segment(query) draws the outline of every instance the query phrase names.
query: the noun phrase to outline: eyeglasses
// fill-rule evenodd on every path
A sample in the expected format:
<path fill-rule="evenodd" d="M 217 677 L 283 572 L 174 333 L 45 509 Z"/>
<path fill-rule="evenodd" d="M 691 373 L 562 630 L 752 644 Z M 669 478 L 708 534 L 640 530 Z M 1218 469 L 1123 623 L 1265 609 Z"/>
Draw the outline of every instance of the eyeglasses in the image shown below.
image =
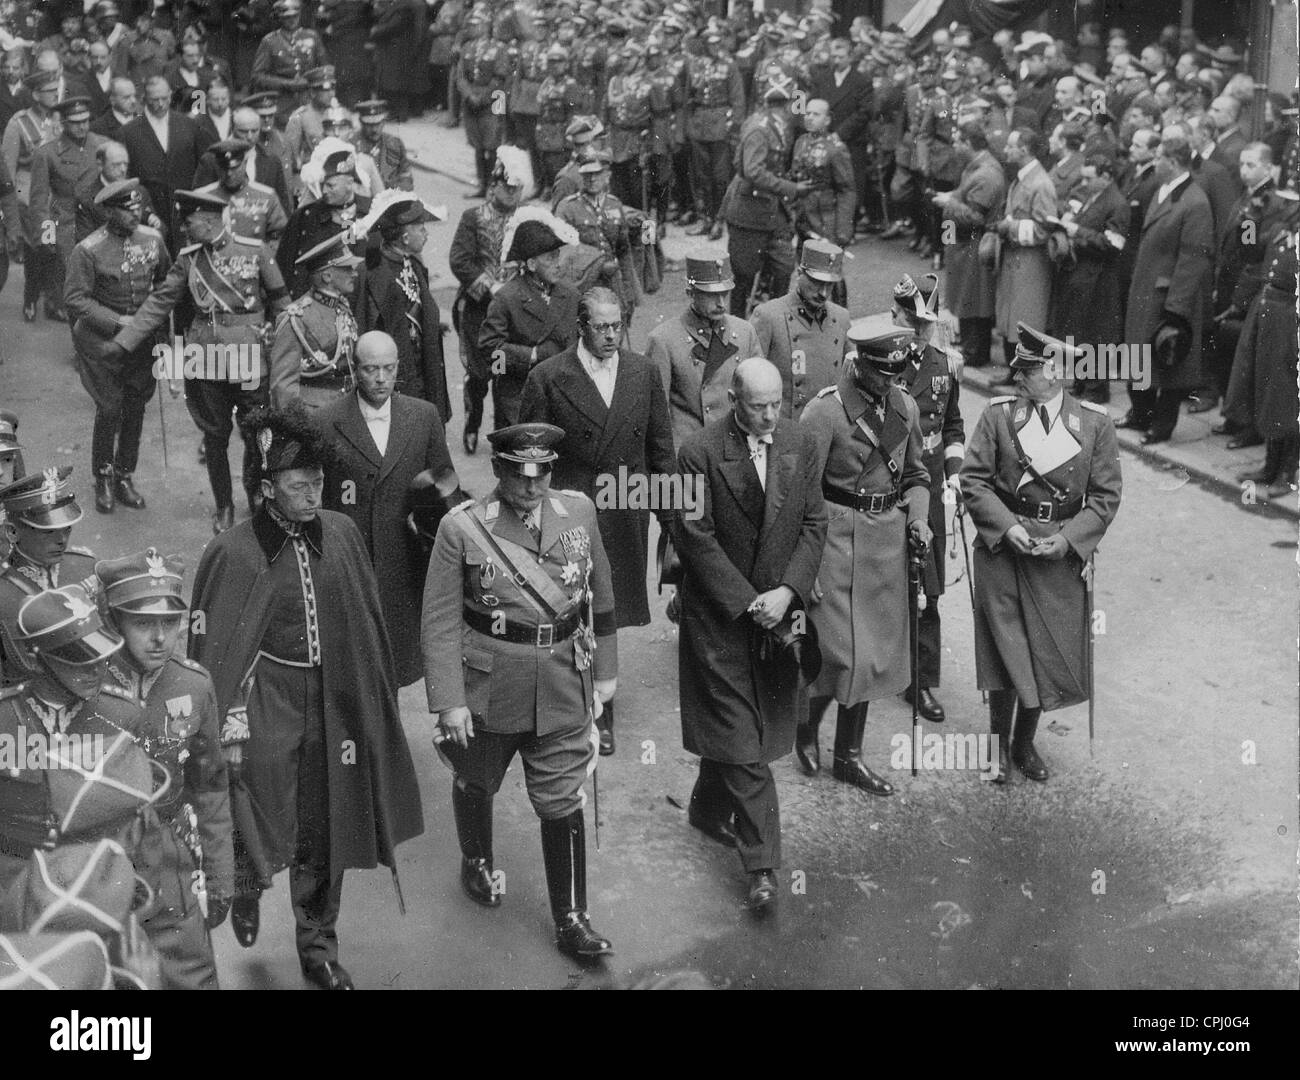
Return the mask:
<path fill-rule="evenodd" d="M 622 332 L 624 324 L 621 322 L 599 324 L 593 323 L 588 324 L 589 329 L 598 335 L 616 336 Z"/>

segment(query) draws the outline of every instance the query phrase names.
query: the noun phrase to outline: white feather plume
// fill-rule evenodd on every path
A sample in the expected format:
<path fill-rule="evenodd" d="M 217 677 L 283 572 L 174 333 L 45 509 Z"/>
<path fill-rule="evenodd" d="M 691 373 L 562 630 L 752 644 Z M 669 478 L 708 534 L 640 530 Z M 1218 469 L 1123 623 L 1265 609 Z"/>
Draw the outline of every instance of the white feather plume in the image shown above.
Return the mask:
<path fill-rule="evenodd" d="M 579 236 L 576 229 L 570 224 L 558 218 L 548 209 L 541 205 L 525 205 L 517 208 L 505 226 L 502 243 L 502 262 L 506 260 L 511 249 L 518 226 L 525 221 L 538 221 L 547 225 L 563 243 L 567 245 L 579 243 Z"/>
<path fill-rule="evenodd" d="M 535 193 L 535 181 L 530 154 L 525 150 L 509 144 L 504 144 L 496 148 L 496 164 L 505 172 L 507 184 L 522 186 L 522 200 L 530 199 Z"/>

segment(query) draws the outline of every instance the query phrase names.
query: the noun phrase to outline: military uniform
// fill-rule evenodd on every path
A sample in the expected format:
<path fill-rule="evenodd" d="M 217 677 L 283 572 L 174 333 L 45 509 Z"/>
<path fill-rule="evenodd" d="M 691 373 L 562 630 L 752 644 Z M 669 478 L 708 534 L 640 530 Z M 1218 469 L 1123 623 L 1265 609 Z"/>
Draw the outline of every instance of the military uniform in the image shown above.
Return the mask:
<path fill-rule="evenodd" d="M 97 149 L 105 140 L 91 132 L 80 144 L 65 135 L 36 149 L 32 159 L 30 212 L 32 219 L 42 230 L 41 240 L 46 239 L 46 222 L 53 222 L 55 232 L 51 238 L 56 256 L 50 267 L 53 275 L 49 283 L 57 302 L 61 307 L 67 262 L 75 245 L 75 225 L 79 188 L 92 180 L 98 172 Z"/>
<path fill-rule="evenodd" d="M 926 96 L 919 85 L 911 84 L 904 90 L 904 97 L 899 138 L 895 151 L 895 171 L 902 170 L 905 175 L 894 180 L 891 186 L 891 195 L 901 203 L 900 209 L 903 215 L 911 219 L 916 237 L 920 240 L 924 235 L 926 208 L 924 200 L 925 171 L 928 163 L 928 141 L 921 129 L 926 105 Z"/>
<path fill-rule="evenodd" d="M 644 71 L 636 71 L 625 75 L 616 75 L 610 79 L 607 94 L 607 108 L 611 131 L 610 148 L 612 155 L 612 191 L 623 204 L 648 209 L 643 203 L 643 171 L 650 155 L 652 122 L 656 116 L 666 114 L 670 106 L 663 81 L 651 80 Z"/>
<path fill-rule="evenodd" d="M 405 145 L 397 135 L 381 131 L 371 139 L 364 126 L 354 140 L 359 153 L 367 155 L 373 160 L 385 187 L 405 191 L 413 191 L 413 177 L 412 168 Z"/>
<path fill-rule="evenodd" d="M 313 288 L 286 307 L 276 319 L 270 365 L 270 395 L 272 407 L 279 408 L 294 397 L 300 397 L 309 408 L 319 408 L 349 392 L 352 387 L 351 369 L 358 332 L 356 320 L 347 299 Z"/>
<path fill-rule="evenodd" d="M 783 384 L 782 416 L 798 421 L 813 398 L 824 388 L 837 383 L 846 351 L 849 347 L 848 334 L 851 318 L 846 308 L 829 302 L 819 318 L 808 310 L 793 287 L 785 295 L 768 301 L 754 308 L 749 321 L 757 333 L 759 344 L 758 355 L 766 356 L 781 372 Z"/>
<path fill-rule="evenodd" d="M 539 161 L 536 156 L 536 129 L 539 113 L 538 93 L 546 77 L 547 63 L 546 59 L 547 43 L 541 40 L 524 41 L 515 53 L 513 69 L 514 75 L 508 97 L 508 127 L 512 144 L 528 151 L 533 161 L 535 170 L 540 175 Z"/>
<path fill-rule="evenodd" d="M 6 561 L 0 564 L 0 659 L 4 685 L 12 685 L 30 678 L 36 670 L 35 660 L 16 636 L 18 611 L 27 599 L 45 590 L 71 584 L 84 584 L 92 594 L 98 591 L 94 577 L 95 555 L 88 549 L 74 545 L 67 548 L 59 562 L 48 566 L 41 565 L 26 557 L 19 547 L 12 548 Z"/>
<path fill-rule="evenodd" d="M 556 207 L 556 216 L 574 226 L 578 233 L 580 242 L 603 252 L 607 260 L 615 260 L 618 265 L 617 273 L 603 279 L 602 283 L 613 289 L 619 296 L 625 319 L 629 321 L 639 298 L 639 287 L 632 263 L 628 220 L 623 203 L 612 194 L 606 193 L 594 199 L 583 192 L 565 197 Z"/>
<path fill-rule="evenodd" d="M 327 54 L 319 35 L 315 30 L 299 27 L 291 32 L 279 28 L 268 33 L 258 46 L 252 65 L 252 85 L 258 90 L 279 92 L 279 103 L 277 113 L 278 122 L 282 127 L 296 108 L 304 103 L 306 91 L 293 84 L 305 81 L 307 71 L 323 66 L 327 60 Z"/>
<path fill-rule="evenodd" d="M 58 306 L 62 299 L 54 290 L 56 282 L 55 249 L 41 246 L 42 225 L 31 203 L 33 160 L 38 148 L 61 137 L 61 125 L 58 115 L 33 106 L 15 113 L 6 125 L 0 146 L 5 165 L 14 185 L 19 208 L 19 219 L 5 224 L 11 241 L 22 240 L 24 257 L 24 308 L 31 312 L 41 296 L 45 295 L 47 308 Z"/>
<path fill-rule="evenodd" d="M 313 150 L 324 136 L 325 110 L 311 101 L 295 108 L 286 122 L 283 138 L 293 165 L 293 175 L 297 176 L 303 165 L 309 161 Z"/>
<path fill-rule="evenodd" d="M 731 169 L 730 137 L 744 110 L 744 89 L 738 69 L 732 60 L 707 57 L 692 57 L 686 69 L 685 118 L 685 134 L 690 146 L 691 180 L 695 212 L 703 218 L 713 221 L 719 218 Z"/>
<path fill-rule="evenodd" d="M 505 140 L 506 93 L 511 75 L 509 49 L 504 43 L 489 38 L 480 38 L 465 44 L 457 71 L 457 81 L 467 141 L 476 152 L 477 173 L 480 187 L 485 193 L 495 149 Z"/>
<path fill-rule="evenodd" d="M 535 131 L 536 148 L 540 157 L 542 182 L 545 187 L 553 186 L 569 155 L 565 132 L 570 120 L 580 111 L 582 90 L 576 79 L 566 73 L 558 76 L 548 76 L 542 83 L 537 93 L 538 115 Z"/>
<path fill-rule="evenodd" d="M 735 173 L 727 192 L 728 250 L 736 276 L 736 288 L 731 297 L 732 314 L 745 316 L 750 294 L 756 278 L 767 270 L 770 295 L 781 295 L 787 289 L 794 262 L 793 244 L 794 235 L 791 202 L 797 195 L 796 184 L 789 176 L 793 137 L 787 123 L 766 108 L 744 120 L 735 156 Z"/>
<path fill-rule="evenodd" d="M 652 100 L 660 103 L 658 108 L 652 108 L 648 156 L 649 175 L 647 183 L 651 202 L 649 209 L 654 210 L 658 223 L 666 220 L 673 187 L 673 157 L 682 145 L 681 118 L 683 95 L 680 74 L 674 71 L 670 62 L 656 69 L 647 69 L 645 75 L 654 88 Z"/>
<path fill-rule="evenodd" d="M 596 35 L 587 35 L 574 44 L 572 73 L 582 89 L 585 97 L 584 110 L 600 115 L 604 111 L 607 82 L 605 73 L 608 53 L 606 45 Z"/>
<path fill-rule="evenodd" d="M 797 204 L 795 226 L 801 240 L 815 234 L 841 247 L 847 247 L 853 240 L 856 197 L 855 181 L 849 151 L 837 134 L 827 132 L 801 134 L 794 144 L 790 174 L 793 181 L 807 180 L 816 185 L 814 190 L 800 198 Z"/>
<path fill-rule="evenodd" d="M 218 180 L 196 190 L 200 193 L 218 199 L 230 206 L 230 230 L 240 238 L 268 242 L 268 250 L 273 256 L 276 245 L 288 224 L 288 216 L 278 196 L 271 187 L 249 179 L 235 192 L 228 191 Z"/>
<path fill-rule="evenodd" d="M 1041 711 L 1067 707 L 1089 700 L 1088 643 L 1084 570 L 1119 508 L 1122 486 L 1116 430 L 1105 408 L 1062 394 L 1041 408 L 1027 398 L 1008 396 L 991 398 L 970 440 L 960 475 L 965 504 L 978 534 L 974 542 L 975 650 L 978 686 L 989 691 L 992 729 L 1005 747 L 1016 727 L 1011 755 L 1032 779 L 1045 780 L 1048 776 L 1032 745 Z M 1061 536 L 1069 546 L 1063 558 L 1056 560 L 1017 554 L 1005 534 L 1020 525 L 1032 539 Z M 1063 357 L 1065 347 L 1021 323 L 1014 362 L 1023 366 L 1040 364 L 1050 347 Z M 1040 412 L 1047 408 L 1046 430 Z"/>
<path fill-rule="evenodd" d="M 455 772 L 453 803 L 463 858 L 462 882 L 475 900 L 494 907 L 500 900 L 492 890 L 492 801 L 516 752 L 522 756 L 529 799 L 542 823 L 542 841 L 549 890 L 561 948 L 565 948 L 566 924 L 586 921 L 584 783 L 595 753 L 596 682 L 617 677 L 614 597 L 609 566 L 591 500 L 576 491 L 549 491 L 524 519 L 494 491 L 485 498 L 457 506 L 441 522 L 432 554 L 424 599 L 422 638 L 429 709 L 439 714 L 461 707 L 469 710 L 475 733 L 464 749 L 448 738 L 439 745 Z M 517 459 L 534 454 L 534 471 L 556 456 L 550 448 L 564 433 L 551 425 L 529 424 L 499 430 L 491 436 L 498 456 L 516 447 Z M 524 445 L 528 432 L 543 432 L 547 446 Z M 610 952 L 610 943 L 597 939 L 598 948 L 585 956 Z"/>
<path fill-rule="evenodd" d="M 69 261 L 65 297 L 81 382 L 95 403 L 96 412 L 92 445 L 92 466 L 97 478 L 113 472 L 120 478 L 135 472 L 145 408 L 155 391 L 150 339 L 125 356 L 106 355 L 108 345 L 166 274 L 171 261 L 160 232 L 141 225 L 127 238 L 105 225 L 75 247 Z"/>

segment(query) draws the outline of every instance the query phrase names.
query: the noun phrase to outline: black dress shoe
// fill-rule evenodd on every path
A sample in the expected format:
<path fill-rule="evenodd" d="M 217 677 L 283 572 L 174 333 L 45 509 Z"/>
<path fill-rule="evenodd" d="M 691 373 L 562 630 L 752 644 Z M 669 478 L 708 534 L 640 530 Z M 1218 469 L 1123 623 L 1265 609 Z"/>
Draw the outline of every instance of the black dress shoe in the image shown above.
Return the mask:
<path fill-rule="evenodd" d="M 301 969 L 304 977 L 307 981 L 324 990 L 355 990 L 350 974 L 337 962 L 319 961 L 303 964 Z"/>
<path fill-rule="evenodd" d="M 473 901 L 487 907 L 499 907 L 501 902 L 500 895 L 492 887 L 492 869 L 487 859 L 481 858 L 473 859 L 462 857 L 460 878 L 463 889 Z"/>
<path fill-rule="evenodd" d="M 238 943 L 245 948 L 251 947 L 257 939 L 260 923 L 260 897 L 237 896 L 232 901 L 230 913 L 231 927 Z"/>
<path fill-rule="evenodd" d="M 1049 777 L 1049 771 L 1033 746 L 1031 744 L 1013 749 L 1012 759 L 1017 767 L 1028 779 L 1044 783 Z"/>
<path fill-rule="evenodd" d="M 1115 428 L 1142 431 L 1146 431 L 1150 426 L 1151 422 L 1149 418 L 1141 418 L 1136 415 L 1130 410 L 1125 416 L 1115 423 Z"/>
<path fill-rule="evenodd" d="M 1281 498 L 1288 497 L 1297 490 L 1297 475 L 1293 472 L 1289 474 L 1282 472 L 1267 489 L 1268 498 Z"/>
<path fill-rule="evenodd" d="M 900 220 L 893 223 L 886 228 L 880 235 L 882 240 L 890 240 L 902 235 L 906 230 L 908 224 L 904 221 Z"/>
<path fill-rule="evenodd" d="M 773 906 L 777 900 L 778 888 L 774 873 L 770 870 L 760 870 L 749 874 L 748 908 L 753 912 L 760 912 Z"/>
<path fill-rule="evenodd" d="M 1275 477 L 1276 471 L 1275 463 L 1267 461 L 1257 469 L 1240 472 L 1237 476 L 1238 482 L 1271 483 Z"/>
<path fill-rule="evenodd" d="M 820 758 L 820 747 L 817 726 L 809 724 L 799 724 L 796 731 L 795 750 L 797 759 L 806 775 L 815 776 L 819 773 L 821 765 Z"/>
<path fill-rule="evenodd" d="M 35 304 L 24 304 L 23 311 L 23 317 L 26 322 L 31 323 L 35 321 L 37 312 L 37 308 Z"/>
<path fill-rule="evenodd" d="M 1146 446 L 1164 443 L 1170 441 L 1172 433 L 1149 431 L 1140 438 L 1140 444 Z"/>
<path fill-rule="evenodd" d="M 1217 435 L 1235 435 L 1241 430 L 1241 426 L 1238 422 L 1227 419 L 1225 419 L 1212 426 L 1211 433 Z"/>
<path fill-rule="evenodd" d="M 701 816 L 688 812 L 688 823 L 693 827 L 723 846 L 733 848 L 737 847 L 737 837 L 729 821 L 709 821 Z"/>
<path fill-rule="evenodd" d="M 889 796 L 894 792 L 893 786 L 864 765 L 856 758 L 833 760 L 832 775 L 835 780 L 847 783 L 874 795 Z"/>
<path fill-rule="evenodd" d="M 908 250 L 914 252 L 919 251 L 923 242 L 923 238 L 919 236 L 914 236 L 906 245 Z"/>
<path fill-rule="evenodd" d="M 592 929 L 587 913 L 579 911 L 569 911 L 556 929 L 556 945 L 561 952 L 575 959 L 589 959 L 613 954 L 614 950 L 610 941 L 600 936 Z"/>
<path fill-rule="evenodd" d="M 478 433 L 473 431 L 467 431 L 463 433 L 462 440 L 463 446 L 467 453 L 471 455 L 475 454 L 478 443 Z"/>
<path fill-rule="evenodd" d="M 114 513 L 115 503 L 113 474 L 110 468 L 95 477 L 95 504 L 97 512 L 109 514 Z"/>
<path fill-rule="evenodd" d="M 131 474 L 127 473 L 119 473 L 116 478 L 114 493 L 118 502 L 132 509 L 145 509 L 146 501 L 136 490 L 133 485 Z"/>
<path fill-rule="evenodd" d="M 1228 441 L 1226 449 L 1231 450 L 1235 450 L 1248 448 L 1263 445 L 1265 440 L 1255 432 L 1250 431 L 1241 433 Z"/>
<path fill-rule="evenodd" d="M 1005 737 L 999 736 L 998 741 L 998 772 L 993 778 L 993 782 L 1000 784 L 1008 784 L 1010 779 L 1010 758 L 1008 741 Z"/>
<path fill-rule="evenodd" d="M 945 719 L 945 712 L 943 707 L 933 695 L 930 689 L 926 687 L 921 687 L 919 694 L 918 712 L 921 718 L 934 723 L 942 723 Z M 904 699 L 908 704 L 912 704 L 912 690 L 910 686 L 904 693 Z"/>
<path fill-rule="evenodd" d="M 212 526 L 214 535 L 219 535 L 234 526 L 234 511 L 233 506 L 219 507 L 212 515 Z"/>
<path fill-rule="evenodd" d="M 1192 395 L 1188 400 L 1188 414 L 1197 414 L 1210 411 L 1217 407 L 1219 399 L 1217 395 L 1210 395 Z"/>

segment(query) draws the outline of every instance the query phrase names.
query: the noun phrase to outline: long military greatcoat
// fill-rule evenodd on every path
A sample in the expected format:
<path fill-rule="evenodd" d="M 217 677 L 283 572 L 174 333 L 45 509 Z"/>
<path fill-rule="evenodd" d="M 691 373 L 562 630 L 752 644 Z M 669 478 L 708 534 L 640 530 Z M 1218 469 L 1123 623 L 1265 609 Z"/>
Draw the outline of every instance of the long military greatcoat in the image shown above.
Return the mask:
<path fill-rule="evenodd" d="M 749 318 L 759 339 L 759 355 L 766 356 L 781 372 L 783 384 L 782 415 L 797 421 L 809 403 L 821 389 L 837 382 L 844 356 L 851 319 L 847 309 L 829 302 L 820 323 L 814 319 L 800 300 L 796 289 L 793 285 L 787 294 L 765 302 L 754 309 Z"/>
<path fill-rule="evenodd" d="M 966 165 L 955 190 L 943 209 L 944 219 L 952 223 L 953 235 L 945 250 L 946 268 L 946 303 L 957 318 L 993 318 L 998 271 L 981 264 L 978 258 L 979 239 L 995 218 L 1005 197 L 1006 181 L 1002 167 L 988 150 L 980 150 Z"/>
<path fill-rule="evenodd" d="M 771 763 L 791 751 L 796 723 L 806 712 L 805 689 L 778 685 L 771 666 L 758 663 L 759 630 L 746 610 L 759 593 L 787 584 L 806 607 L 822 556 L 827 518 L 812 433 L 788 421 L 779 420 L 767 453 L 766 490 L 760 483 L 745 437 L 730 412 L 687 439 L 679 454 L 679 472 L 705 477 L 703 514 L 696 520 L 681 518 L 672 538 L 686 573 L 680 590 L 679 691 L 684 748 L 705 758 L 733 764 Z"/>
<path fill-rule="evenodd" d="M 356 391 L 323 408 L 318 422 L 337 451 L 339 462 L 327 469 L 324 497 L 326 507 L 346 513 L 361 531 L 378 582 L 380 602 L 392 647 L 399 685 L 406 686 L 421 676 L 420 630 L 421 598 L 427 567 L 425 550 L 407 526 L 408 489 L 415 475 L 428 468 L 436 474 L 452 467 L 443 425 L 436 408 L 426 401 L 398 393 L 392 394 L 389 439 L 385 453 L 381 456 L 360 409 Z"/>

